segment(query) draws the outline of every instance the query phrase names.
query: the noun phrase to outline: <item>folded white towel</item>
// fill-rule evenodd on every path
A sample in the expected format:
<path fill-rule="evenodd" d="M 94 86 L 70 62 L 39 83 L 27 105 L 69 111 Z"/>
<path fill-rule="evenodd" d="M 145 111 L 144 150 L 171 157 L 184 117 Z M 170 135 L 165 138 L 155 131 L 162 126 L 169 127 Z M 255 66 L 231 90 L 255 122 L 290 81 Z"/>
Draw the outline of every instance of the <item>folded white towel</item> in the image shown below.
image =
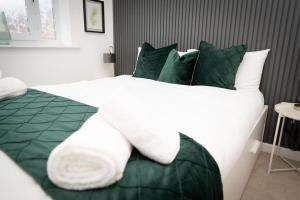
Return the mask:
<path fill-rule="evenodd" d="M 138 95 L 133 92 L 129 92 L 127 89 L 117 95 L 110 101 L 103 106 L 101 110 L 103 118 L 106 121 L 121 132 L 130 142 L 134 146 L 145 156 L 163 164 L 169 164 L 175 159 L 180 147 L 180 137 L 178 131 L 173 129 L 174 126 L 165 119 L 159 115 L 160 110 L 152 110 L 148 108 L 148 106 L 143 103 L 143 99 L 141 95 Z"/>
<path fill-rule="evenodd" d="M 25 94 L 27 90 L 27 88 L 26 84 L 22 81 L 16 78 L 11 77 L 7 77 L 7 78 L 0 79 L 0 100 L 1 100 L 14 97 Z"/>
<path fill-rule="evenodd" d="M 55 148 L 51 153 L 48 160 L 47 167 L 48 176 L 53 183 L 60 187 L 67 189 L 82 190 L 108 186 L 121 179 L 128 160 L 132 151 L 132 147 L 126 138 L 102 119 L 99 113 L 96 113 L 86 121 L 80 129 Z"/>

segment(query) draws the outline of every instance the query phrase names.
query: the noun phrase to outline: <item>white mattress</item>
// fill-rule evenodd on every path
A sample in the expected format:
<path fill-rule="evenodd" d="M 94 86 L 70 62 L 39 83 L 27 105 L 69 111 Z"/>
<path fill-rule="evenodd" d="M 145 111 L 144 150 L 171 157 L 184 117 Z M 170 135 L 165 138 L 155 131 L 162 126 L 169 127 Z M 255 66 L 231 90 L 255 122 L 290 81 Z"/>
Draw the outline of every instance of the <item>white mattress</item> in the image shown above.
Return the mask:
<path fill-rule="evenodd" d="M 126 75 L 111 78 L 105 78 L 92 81 L 82 81 L 77 83 L 35 87 L 35 88 L 46 92 L 65 97 L 90 105 L 98 107 L 101 113 L 101 106 L 107 101 L 115 96 L 121 90 L 130 90 L 136 92 L 145 97 L 145 105 L 151 107 L 160 115 L 164 115 L 173 122 L 178 131 L 191 137 L 206 148 L 215 159 L 219 166 L 223 180 L 233 167 L 240 156 L 249 136 L 253 126 L 263 109 L 264 103 L 263 95 L 257 90 L 230 90 L 212 87 L 202 86 L 187 86 L 164 83 L 145 79 L 136 78 Z M 50 199 L 32 179 L 0 150 L 0 199 L 28 199 L 33 200 Z"/>

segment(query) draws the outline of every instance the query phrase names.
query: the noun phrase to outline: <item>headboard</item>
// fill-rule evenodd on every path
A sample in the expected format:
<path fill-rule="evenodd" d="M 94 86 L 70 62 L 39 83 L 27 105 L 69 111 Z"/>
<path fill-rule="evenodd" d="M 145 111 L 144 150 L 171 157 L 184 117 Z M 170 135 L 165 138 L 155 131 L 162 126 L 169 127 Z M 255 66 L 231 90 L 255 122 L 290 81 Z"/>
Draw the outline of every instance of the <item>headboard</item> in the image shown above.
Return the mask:
<path fill-rule="evenodd" d="M 159 47 L 170 44 L 174 42 L 178 42 L 180 50 L 185 50 L 191 48 L 197 48 L 201 40 L 205 40 L 214 44 L 219 47 L 227 47 L 236 44 L 244 43 L 248 45 L 248 51 L 270 48 L 271 50 L 265 65 L 261 86 L 261 90 L 265 97 L 265 104 L 269 104 L 269 110 L 264 139 L 265 142 L 272 142 L 276 120 L 277 116 L 273 110 L 274 104 L 281 101 L 293 101 L 300 100 L 300 26 L 300 0 L 114 0 L 113 4 L 114 8 L 114 37 L 115 49 L 117 57 L 116 64 L 116 74 L 131 74 L 134 68 L 137 52 L 137 47 L 141 45 L 144 41 L 148 41 L 155 46 Z"/>

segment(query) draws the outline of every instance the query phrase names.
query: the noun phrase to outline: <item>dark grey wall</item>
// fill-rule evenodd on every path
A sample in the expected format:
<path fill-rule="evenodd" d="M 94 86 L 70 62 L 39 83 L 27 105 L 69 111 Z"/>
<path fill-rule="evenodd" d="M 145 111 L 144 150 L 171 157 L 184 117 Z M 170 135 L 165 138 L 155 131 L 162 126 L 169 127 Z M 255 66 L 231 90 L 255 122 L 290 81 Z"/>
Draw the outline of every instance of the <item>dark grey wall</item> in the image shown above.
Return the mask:
<path fill-rule="evenodd" d="M 156 47 L 159 47 L 173 43 L 178 42 L 180 50 L 185 50 L 189 48 L 197 48 L 201 40 L 209 41 L 219 47 L 227 47 L 236 44 L 244 43 L 248 45 L 248 51 L 270 48 L 271 50 L 265 66 L 262 80 L 261 89 L 265 97 L 265 103 L 270 105 L 269 110 L 268 121 L 264 140 L 268 142 L 272 141 L 277 116 L 273 111 L 274 104 L 281 101 L 300 101 L 300 58 L 299 54 L 300 42 L 300 0 L 114 0 L 114 28 L 115 48 L 117 57 L 116 70 L 116 74 L 131 74 L 136 60 L 137 49 L 144 41 L 148 41 Z"/>

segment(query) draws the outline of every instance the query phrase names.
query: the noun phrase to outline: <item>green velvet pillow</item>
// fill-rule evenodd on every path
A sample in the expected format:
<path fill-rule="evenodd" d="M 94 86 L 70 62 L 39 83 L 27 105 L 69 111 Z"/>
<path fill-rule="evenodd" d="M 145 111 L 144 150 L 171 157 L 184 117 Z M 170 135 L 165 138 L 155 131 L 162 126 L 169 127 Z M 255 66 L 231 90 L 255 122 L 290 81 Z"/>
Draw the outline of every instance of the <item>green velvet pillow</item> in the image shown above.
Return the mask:
<path fill-rule="evenodd" d="M 180 57 L 177 51 L 178 50 L 172 50 L 169 54 L 169 55 L 165 63 L 158 79 L 158 81 L 186 85 L 190 85 L 191 83 L 193 73 L 195 64 L 196 61 L 198 56 L 198 51 L 185 54 L 184 55 Z"/>
<path fill-rule="evenodd" d="M 238 45 L 223 49 L 218 49 L 212 45 L 205 41 L 201 41 L 199 48 L 200 53 L 196 64 L 193 78 L 192 85 L 203 85 L 212 86 L 230 89 L 234 89 L 235 79 L 236 74 L 239 66 L 247 49 L 247 45 Z"/>
<path fill-rule="evenodd" d="M 145 78 L 150 79 L 157 80 L 164 65 L 169 54 L 172 49 L 177 49 L 177 44 L 173 44 L 169 46 L 157 49 L 153 47 L 148 43 L 144 43 L 138 58 L 133 76 L 136 77 Z"/>

